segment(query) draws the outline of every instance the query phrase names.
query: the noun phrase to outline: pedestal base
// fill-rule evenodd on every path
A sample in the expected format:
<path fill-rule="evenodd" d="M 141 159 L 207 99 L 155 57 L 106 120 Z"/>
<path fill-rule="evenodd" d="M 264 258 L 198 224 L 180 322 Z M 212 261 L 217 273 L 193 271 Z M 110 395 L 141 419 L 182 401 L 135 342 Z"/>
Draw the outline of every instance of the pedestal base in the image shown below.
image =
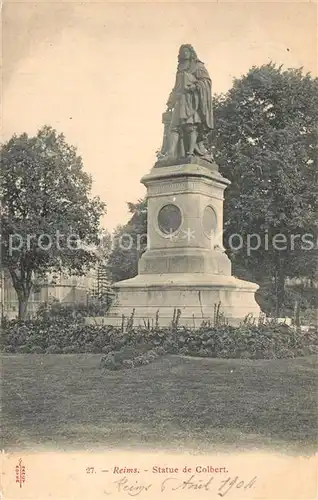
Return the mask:
<path fill-rule="evenodd" d="M 231 262 L 225 252 L 199 248 L 183 247 L 185 248 L 151 249 L 144 252 L 139 261 L 138 268 L 139 274 L 146 274 L 151 275 L 156 274 L 165 275 L 169 274 L 166 278 L 168 280 L 171 273 L 177 273 L 194 275 L 197 274 L 218 275 L 231 276 Z"/>
<path fill-rule="evenodd" d="M 219 173 L 216 164 L 193 158 L 189 160 L 181 159 L 182 163 L 169 166 L 160 161 L 141 181 L 147 188 L 148 211 L 147 216 L 147 227 L 148 247 L 139 260 L 138 275 L 131 279 L 115 283 L 113 287 L 117 297 L 106 317 L 101 319 L 106 324 L 121 325 L 123 315 L 127 318 L 131 316 L 134 309 L 134 325 L 143 324 L 149 321 L 154 322 L 158 311 L 160 327 L 172 324 L 174 309 L 181 309 L 181 315 L 179 324 L 199 328 L 203 321 L 214 320 L 215 308 L 220 303 L 220 311 L 231 324 L 237 324 L 249 314 L 259 317 L 260 310 L 254 296 L 258 286 L 231 276 L 231 262 L 224 251 L 222 243 L 223 225 L 223 192 L 230 182 Z"/>
<path fill-rule="evenodd" d="M 134 325 L 144 325 L 147 320 L 155 321 L 157 310 L 159 315 L 159 326 L 166 326 L 172 323 L 174 308 L 181 309 L 181 314 L 179 324 L 199 328 L 202 321 L 213 320 L 215 312 L 215 305 L 221 303 L 220 309 L 230 324 L 237 324 L 250 313 L 258 317 L 261 311 L 255 300 L 254 295 L 258 285 L 229 276 L 209 275 L 196 273 L 174 274 L 159 274 L 138 275 L 134 278 L 116 283 L 114 287 L 117 296 L 107 315 L 104 319 L 104 324 L 121 325 L 123 315 L 128 319 L 135 308 Z"/>

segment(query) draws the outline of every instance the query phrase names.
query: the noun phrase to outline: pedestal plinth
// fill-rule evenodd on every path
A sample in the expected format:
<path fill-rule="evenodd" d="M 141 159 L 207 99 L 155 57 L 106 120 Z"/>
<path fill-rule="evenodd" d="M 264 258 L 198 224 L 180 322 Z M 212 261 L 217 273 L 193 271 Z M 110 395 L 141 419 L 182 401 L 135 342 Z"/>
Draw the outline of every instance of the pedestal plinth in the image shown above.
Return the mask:
<path fill-rule="evenodd" d="M 256 284 L 240 280 L 231 275 L 231 263 L 225 252 L 222 244 L 223 222 L 223 193 L 229 182 L 218 172 L 216 164 L 211 168 L 195 164 L 183 164 L 152 169 L 141 181 L 147 187 L 148 209 L 148 247 L 139 261 L 138 275 L 131 279 L 115 283 L 113 287 L 116 293 L 116 298 L 106 318 L 107 323 L 117 324 L 121 321 L 122 315 L 129 316 L 135 308 L 135 323 L 142 323 L 154 317 L 159 310 L 159 325 L 164 326 L 171 322 L 175 307 L 181 310 L 180 324 L 200 325 L 203 320 L 213 319 L 215 304 L 221 303 L 221 310 L 231 323 L 237 323 L 249 313 L 258 316 L 260 311 L 259 307 L 255 300 L 255 291 L 259 288 Z"/>

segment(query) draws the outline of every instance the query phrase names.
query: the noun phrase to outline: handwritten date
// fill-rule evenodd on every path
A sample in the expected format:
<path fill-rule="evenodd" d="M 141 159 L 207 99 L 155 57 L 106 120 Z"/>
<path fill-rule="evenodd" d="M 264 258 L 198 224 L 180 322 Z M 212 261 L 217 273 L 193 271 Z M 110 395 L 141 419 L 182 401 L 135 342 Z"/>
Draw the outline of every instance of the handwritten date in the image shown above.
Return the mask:
<path fill-rule="evenodd" d="M 150 490 L 154 490 L 158 488 L 161 493 L 170 493 L 176 491 L 199 491 L 210 491 L 214 490 L 220 497 L 225 497 L 230 491 L 234 493 L 236 489 L 246 490 L 254 487 L 256 483 L 257 478 L 256 476 L 248 480 L 242 480 L 239 476 L 229 477 L 221 481 L 218 478 L 216 481 L 213 475 L 207 480 L 199 479 L 196 475 L 192 475 L 187 479 L 180 480 L 180 478 L 171 476 L 166 478 L 162 482 L 155 486 L 151 483 L 142 483 L 138 481 L 133 481 L 126 476 L 118 480 L 113 482 L 113 492 L 105 491 L 105 494 L 122 493 L 126 493 L 130 496 L 138 496 Z"/>

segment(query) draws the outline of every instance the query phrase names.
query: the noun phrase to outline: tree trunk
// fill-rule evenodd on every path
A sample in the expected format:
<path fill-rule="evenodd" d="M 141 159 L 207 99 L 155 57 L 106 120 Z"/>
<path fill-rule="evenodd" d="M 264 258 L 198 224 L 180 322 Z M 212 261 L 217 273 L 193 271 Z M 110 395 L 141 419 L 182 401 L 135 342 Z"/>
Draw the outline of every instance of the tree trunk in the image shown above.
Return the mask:
<path fill-rule="evenodd" d="M 276 292 L 276 316 L 277 318 L 281 316 L 283 307 L 284 306 L 285 296 L 285 272 L 284 263 L 281 257 L 279 256 L 278 255 L 276 272 L 275 276 Z"/>
<path fill-rule="evenodd" d="M 285 271 L 284 266 L 282 262 L 280 262 L 279 277 L 278 287 L 279 293 L 279 309 L 281 315 L 283 310 L 284 309 L 285 297 Z"/>
<path fill-rule="evenodd" d="M 12 268 L 9 269 L 12 282 L 16 292 L 18 299 L 18 318 L 21 322 L 26 318 L 27 308 L 30 295 L 32 287 L 32 269 L 25 270 L 22 266 L 19 272 Z"/>
<path fill-rule="evenodd" d="M 24 321 L 26 317 L 29 297 L 30 294 L 26 294 L 20 293 L 19 292 L 18 297 L 19 308 L 18 313 L 18 318 L 20 321 Z"/>
<path fill-rule="evenodd" d="M 299 327 L 300 325 L 300 305 L 299 300 L 296 299 L 295 301 L 294 310 L 294 322 L 295 326 Z"/>

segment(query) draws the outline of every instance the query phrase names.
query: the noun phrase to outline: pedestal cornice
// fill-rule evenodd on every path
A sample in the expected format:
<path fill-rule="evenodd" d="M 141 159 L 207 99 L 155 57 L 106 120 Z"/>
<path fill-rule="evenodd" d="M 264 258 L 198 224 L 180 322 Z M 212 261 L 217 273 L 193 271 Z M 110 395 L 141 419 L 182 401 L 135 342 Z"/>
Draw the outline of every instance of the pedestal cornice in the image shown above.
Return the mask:
<path fill-rule="evenodd" d="M 142 177 L 141 182 L 147 187 L 157 181 L 169 180 L 181 178 L 196 178 L 207 179 L 215 182 L 218 184 L 223 184 L 225 189 L 231 182 L 220 174 L 218 171 L 209 169 L 203 166 L 198 165 L 194 164 L 181 164 L 183 165 L 178 165 L 162 167 L 159 168 L 155 167 L 149 173 Z"/>

